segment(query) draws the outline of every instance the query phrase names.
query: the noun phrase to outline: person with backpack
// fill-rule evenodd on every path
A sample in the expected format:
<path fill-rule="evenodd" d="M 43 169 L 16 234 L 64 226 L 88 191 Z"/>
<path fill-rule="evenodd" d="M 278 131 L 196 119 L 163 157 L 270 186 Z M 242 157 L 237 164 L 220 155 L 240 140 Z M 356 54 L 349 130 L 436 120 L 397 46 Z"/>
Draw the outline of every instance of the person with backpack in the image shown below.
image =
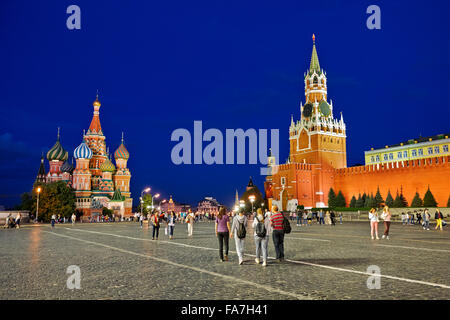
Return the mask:
<path fill-rule="evenodd" d="M 260 257 L 262 252 L 263 262 L 262 266 L 267 266 L 268 254 L 268 246 L 269 236 L 271 232 L 270 221 L 267 217 L 265 217 L 261 209 L 262 208 L 258 208 L 257 213 L 253 221 L 254 237 L 256 249 L 256 256 L 255 261 L 258 265 L 260 262 Z"/>
<path fill-rule="evenodd" d="M 270 225 L 272 229 L 272 233 L 273 241 L 276 253 L 276 261 L 281 263 L 284 259 L 284 236 L 285 232 L 284 227 L 284 221 L 285 217 L 283 215 L 279 210 L 277 206 L 272 206 L 272 214 L 270 218 Z"/>
<path fill-rule="evenodd" d="M 235 241 L 236 249 L 239 259 L 239 265 L 243 265 L 244 244 L 246 233 L 247 224 L 248 220 L 246 216 L 245 216 L 243 212 L 239 212 L 239 214 L 234 217 L 233 220 L 230 234 L 230 238 L 231 238 L 235 237 Z"/>
<path fill-rule="evenodd" d="M 227 215 L 225 207 L 221 207 L 215 221 L 215 233 L 218 239 L 219 243 L 219 256 L 221 262 L 228 261 L 229 242 L 230 232 L 230 227 L 229 216 Z M 225 243 L 225 256 L 223 253 L 223 249 Z"/>

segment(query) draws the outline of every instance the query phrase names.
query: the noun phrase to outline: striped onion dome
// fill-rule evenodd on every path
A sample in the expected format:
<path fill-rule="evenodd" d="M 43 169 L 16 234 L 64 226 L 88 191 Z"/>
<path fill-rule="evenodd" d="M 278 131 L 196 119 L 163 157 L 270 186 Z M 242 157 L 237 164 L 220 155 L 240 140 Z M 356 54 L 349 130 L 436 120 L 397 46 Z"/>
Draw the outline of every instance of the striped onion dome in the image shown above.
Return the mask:
<path fill-rule="evenodd" d="M 107 160 L 103 162 L 100 166 L 100 170 L 104 172 L 114 172 L 116 169 L 113 163 L 108 159 Z"/>
<path fill-rule="evenodd" d="M 61 167 L 61 172 L 63 172 L 72 173 L 72 172 L 74 169 L 73 165 L 71 164 L 67 161 L 65 161 L 63 165 Z"/>
<path fill-rule="evenodd" d="M 123 143 L 124 142 L 122 142 L 118 149 L 115 151 L 114 155 L 115 159 L 129 159 L 129 153 Z"/>
<path fill-rule="evenodd" d="M 92 151 L 85 142 L 84 140 L 74 151 L 74 155 L 75 159 L 80 159 L 78 158 L 85 159 L 91 159 L 93 155 L 93 153 Z"/>
<path fill-rule="evenodd" d="M 65 151 L 61 145 L 58 136 L 58 139 L 54 146 L 47 152 L 47 159 L 50 161 L 56 160 L 59 161 L 66 161 L 68 158 L 68 153 L 66 150 Z"/>

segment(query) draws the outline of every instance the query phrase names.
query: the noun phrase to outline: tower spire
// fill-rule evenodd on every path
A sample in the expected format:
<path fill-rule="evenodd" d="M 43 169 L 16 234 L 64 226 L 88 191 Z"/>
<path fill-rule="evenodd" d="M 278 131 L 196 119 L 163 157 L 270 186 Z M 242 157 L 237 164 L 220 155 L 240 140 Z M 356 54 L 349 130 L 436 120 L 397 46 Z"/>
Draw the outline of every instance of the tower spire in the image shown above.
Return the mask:
<path fill-rule="evenodd" d="M 121 141 L 122 145 L 124 142 L 124 132 L 122 132 L 122 136 Z"/>
<path fill-rule="evenodd" d="M 58 127 L 57 130 L 57 141 L 61 140 L 60 139 L 60 127 Z"/>
<path fill-rule="evenodd" d="M 315 44 L 315 36 L 314 33 L 312 37 L 313 41 L 313 47 L 311 59 L 309 72 L 315 71 L 314 70 L 319 72 L 320 70 L 320 66 L 318 57 Z"/>

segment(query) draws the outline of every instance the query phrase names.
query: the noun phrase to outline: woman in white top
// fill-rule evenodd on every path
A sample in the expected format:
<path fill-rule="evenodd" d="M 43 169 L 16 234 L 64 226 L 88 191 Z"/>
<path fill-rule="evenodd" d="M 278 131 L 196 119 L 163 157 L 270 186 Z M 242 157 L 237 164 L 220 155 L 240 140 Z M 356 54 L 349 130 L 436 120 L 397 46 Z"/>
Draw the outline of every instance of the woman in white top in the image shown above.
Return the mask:
<path fill-rule="evenodd" d="M 270 219 L 268 217 L 264 217 L 261 208 L 257 208 L 257 213 L 253 221 L 252 226 L 254 230 L 254 237 L 256 249 L 256 255 L 255 262 L 259 265 L 260 261 L 261 252 L 262 250 L 263 262 L 262 266 L 267 266 L 268 254 L 268 248 L 269 236 L 271 233 Z M 266 234 L 262 237 L 260 237 L 261 233 L 258 236 L 257 231 L 262 233 L 264 229 Z M 257 227 L 259 223 L 261 223 L 260 227 Z M 261 227 L 264 226 L 264 228 Z"/>
<path fill-rule="evenodd" d="M 378 223 L 379 221 L 378 214 L 374 208 L 372 208 L 369 213 L 369 217 L 371 229 L 371 235 L 372 241 L 374 238 L 374 234 L 375 232 L 376 239 L 379 240 L 378 233 Z"/>

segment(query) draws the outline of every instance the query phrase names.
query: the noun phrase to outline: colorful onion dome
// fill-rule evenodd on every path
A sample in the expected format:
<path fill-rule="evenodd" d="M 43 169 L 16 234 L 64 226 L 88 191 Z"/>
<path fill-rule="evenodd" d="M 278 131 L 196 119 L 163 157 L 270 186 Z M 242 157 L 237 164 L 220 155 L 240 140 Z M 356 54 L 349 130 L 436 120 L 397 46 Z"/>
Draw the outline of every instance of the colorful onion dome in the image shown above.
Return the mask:
<path fill-rule="evenodd" d="M 104 172 L 114 172 L 116 169 L 113 163 L 108 158 L 107 160 L 103 162 L 100 166 L 100 170 Z"/>
<path fill-rule="evenodd" d="M 115 151 L 114 155 L 115 159 L 129 159 L 129 153 L 124 145 L 124 141 L 123 134 L 122 132 L 122 137 L 121 144 L 117 150 Z"/>
<path fill-rule="evenodd" d="M 114 152 L 115 159 L 129 159 L 129 153 L 123 143 L 119 146 L 119 148 Z"/>
<path fill-rule="evenodd" d="M 67 161 L 65 161 L 63 165 L 61 167 L 61 172 L 63 172 L 72 173 L 72 172 L 74 169 L 73 165 L 71 164 Z"/>
<path fill-rule="evenodd" d="M 57 140 L 53 147 L 47 152 L 47 159 L 50 161 L 56 160 L 57 161 L 66 161 L 68 158 L 68 152 L 65 150 L 63 148 L 60 143 L 59 138 L 59 127 L 58 130 L 58 135 Z"/>
<path fill-rule="evenodd" d="M 93 155 L 93 153 L 92 151 L 85 142 L 84 140 L 74 151 L 74 155 L 75 159 L 80 159 L 78 158 L 85 159 L 91 159 Z"/>

